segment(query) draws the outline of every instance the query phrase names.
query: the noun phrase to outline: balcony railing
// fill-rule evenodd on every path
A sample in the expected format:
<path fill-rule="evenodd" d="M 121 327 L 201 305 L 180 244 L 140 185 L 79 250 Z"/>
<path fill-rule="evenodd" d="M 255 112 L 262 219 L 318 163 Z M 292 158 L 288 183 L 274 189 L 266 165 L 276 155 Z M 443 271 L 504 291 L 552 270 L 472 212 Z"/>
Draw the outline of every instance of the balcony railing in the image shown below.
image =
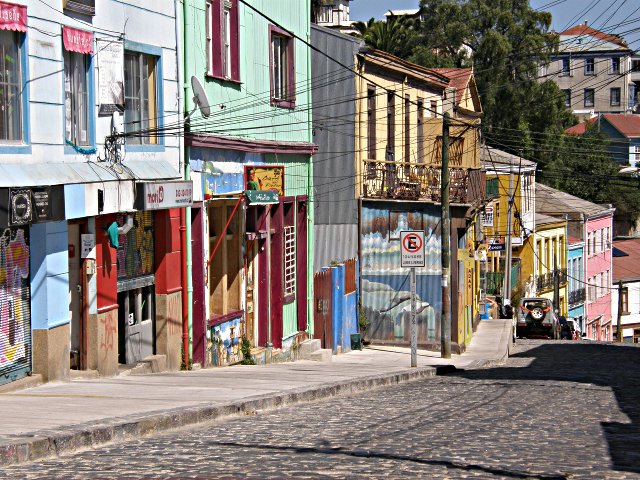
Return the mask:
<path fill-rule="evenodd" d="M 541 291 L 553 289 L 554 285 L 554 273 L 553 271 L 546 274 L 539 275 L 537 278 L 537 290 Z M 559 284 L 561 285 L 567 283 L 567 269 L 558 269 L 554 272 L 556 272 L 559 278 Z"/>
<path fill-rule="evenodd" d="M 441 201 L 441 167 L 422 164 L 389 160 L 364 160 L 362 178 L 363 196 L 367 198 L 419 200 Z M 485 184 L 484 172 L 476 169 L 449 168 L 449 191 L 451 203 L 469 204 L 484 198 Z"/>
<path fill-rule="evenodd" d="M 569 305 L 573 306 L 577 304 L 582 303 L 586 300 L 586 289 L 584 288 L 579 288 L 579 289 L 569 292 Z"/>

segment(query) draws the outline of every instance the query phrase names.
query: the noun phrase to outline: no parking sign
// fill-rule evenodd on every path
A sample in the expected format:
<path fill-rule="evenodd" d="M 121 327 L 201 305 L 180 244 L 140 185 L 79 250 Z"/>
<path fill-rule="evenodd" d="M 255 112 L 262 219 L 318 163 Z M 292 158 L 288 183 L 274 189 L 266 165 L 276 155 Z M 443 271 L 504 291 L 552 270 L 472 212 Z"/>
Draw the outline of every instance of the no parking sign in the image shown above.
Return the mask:
<path fill-rule="evenodd" d="M 424 242 L 424 231 L 419 230 L 417 231 L 400 231 L 401 255 L 401 267 L 425 267 Z"/>

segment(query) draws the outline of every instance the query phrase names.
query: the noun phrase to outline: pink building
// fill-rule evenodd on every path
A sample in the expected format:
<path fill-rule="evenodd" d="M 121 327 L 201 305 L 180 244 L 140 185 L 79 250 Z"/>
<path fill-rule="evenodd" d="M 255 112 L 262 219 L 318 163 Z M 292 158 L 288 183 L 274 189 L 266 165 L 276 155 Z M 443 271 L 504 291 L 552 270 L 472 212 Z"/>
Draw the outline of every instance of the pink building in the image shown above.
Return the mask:
<path fill-rule="evenodd" d="M 586 320 L 586 329 L 587 337 L 594 340 L 611 341 L 613 332 L 611 311 L 612 269 L 612 253 L 613 209 L 603 209 L 602 215 L 588 217 L 585 223 L 585 261 L 587 285 Z"/>
<path fill-rule="evenodd" d="M 536 212 L 568 219 L 568 235 L 584 242 L 584 279 L 572 279 L 584 283 L 586 290 L 585 315 L 581 329 L 588 339 L 602 341 L 611 341 L 613 336 L 611 304 L 612 298 L 611 294 L 613 277 L 612 272 L 612 246 L 614 209 L 609 205 L 600 205 L 590 202 L 541 184 L 536 184 Z"/>

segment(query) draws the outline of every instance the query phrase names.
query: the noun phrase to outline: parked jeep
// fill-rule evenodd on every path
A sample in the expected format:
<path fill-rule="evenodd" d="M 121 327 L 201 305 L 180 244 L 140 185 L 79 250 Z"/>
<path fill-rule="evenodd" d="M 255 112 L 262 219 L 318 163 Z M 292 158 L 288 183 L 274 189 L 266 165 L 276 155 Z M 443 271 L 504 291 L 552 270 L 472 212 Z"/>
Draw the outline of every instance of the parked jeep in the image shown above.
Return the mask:
<path fill-rule="evenodd" d="M 536 298 L 521 298 L 517 312 L 516 331 L 516 335 L 521 338 L 540 337 L 544 337 L 556 340 L 560 338 L 560 327 L 558 319 L 554 311 L 552 302 L 548 299 L 535 297 Z"/>

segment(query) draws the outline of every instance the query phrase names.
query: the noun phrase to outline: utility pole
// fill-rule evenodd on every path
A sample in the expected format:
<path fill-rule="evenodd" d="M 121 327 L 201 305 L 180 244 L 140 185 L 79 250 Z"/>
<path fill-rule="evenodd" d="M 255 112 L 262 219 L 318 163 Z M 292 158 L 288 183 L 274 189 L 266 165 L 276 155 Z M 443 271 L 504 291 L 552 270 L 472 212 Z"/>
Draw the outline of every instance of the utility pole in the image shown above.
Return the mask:
<path fill-rule="evenodd" d="M 506 256 L 505 263 L 505 269 L 503 289 L 503 304 L 506 306 L 511 305 L 511 274 L 512 252 L 512 214 L 514 199 L 514 178 L 512 165 L 510 163 L 509 168 L 509 190 L 508 201 L 507 226 L 505 252 Z"/>
<path fill-rule="evenodd" d="M 621 279 L 618 285 L 618 301 L 617 324 L 617 342 L 623 342 L 622 320 L 623 300 L 623 284 Z"/>
<path fill-rule="evenodd" d="M 451 303 L 450 280 L 450 264 L 451 250 L 450 241 L 451 229 L 450 225 L 449 186 L 450 185 L 448 164 L 449 162 L 449 133 L 450 121 L 448 113 L 444 113 L 443 118 L 442 153 L 441 178 L 441 259 L 442 281 L 442 301 L 441 324 L 441 357 L 447 359 L 451 358 Z"/>
<path fill-rule="evenodd" d="M 417 336 L 416 313 L 416 271 L 415 267 L 411 267 L 411 306 L 410 329 L 410 333 L 411 337 L 410 341 L 411 345 L 411 368 L 417 367 Z"/>

